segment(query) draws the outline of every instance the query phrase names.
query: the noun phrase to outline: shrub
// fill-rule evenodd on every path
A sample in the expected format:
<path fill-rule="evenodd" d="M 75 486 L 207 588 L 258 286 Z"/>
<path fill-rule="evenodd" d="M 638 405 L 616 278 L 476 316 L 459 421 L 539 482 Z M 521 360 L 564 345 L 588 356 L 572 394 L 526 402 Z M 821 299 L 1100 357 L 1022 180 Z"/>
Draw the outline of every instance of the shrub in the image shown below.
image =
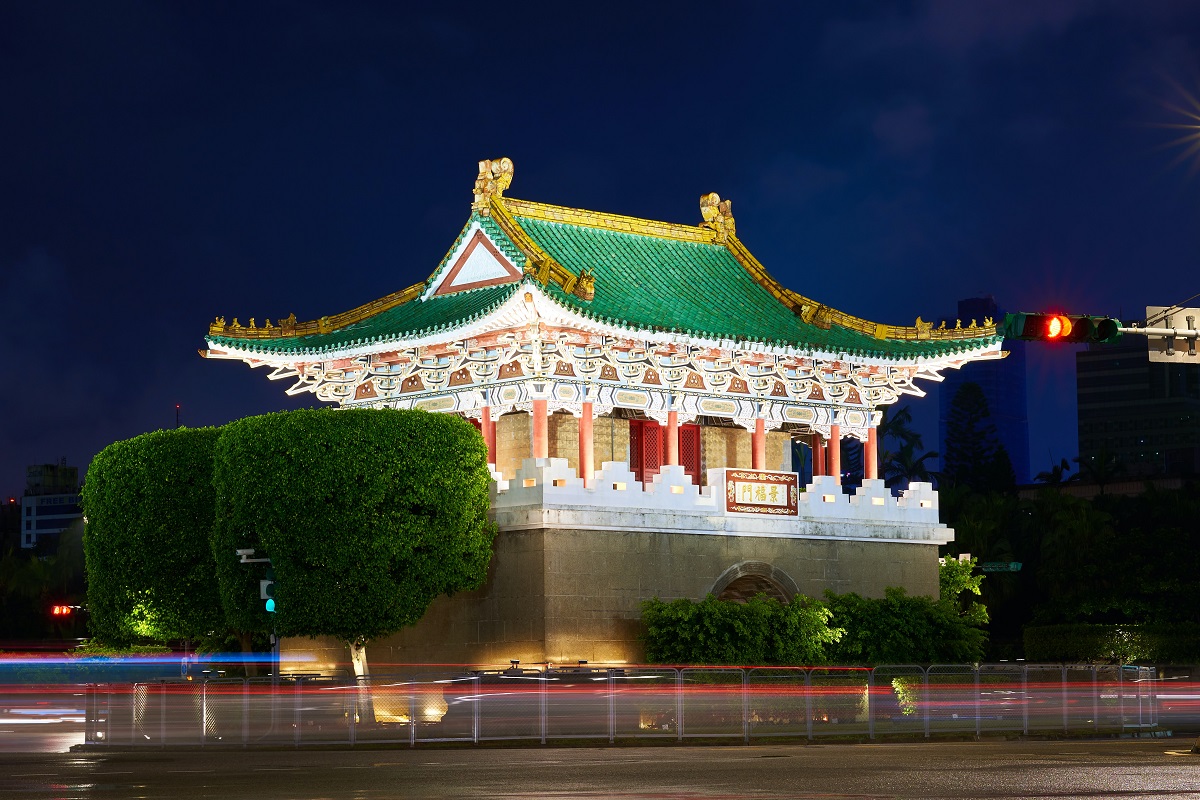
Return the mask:
<path fill-rule="evenodd" d="M 847 633 L 826 652 L 834 663 L 872 665 L 880 664 L 973 663 L 982 660 L 986 633 L 972 624 L 969 617 L 961 616 L 951 604 L 926 597 L 908 596 L 903 588 L 889 587 L 881 599 L 865 598 L 855 593 L 837 595 L 827 591 L 827 601 L 832 614 L 832 623 Z"/>
<path fill-rule="evenodd" d="M 1026 627 L 1024 631 L 1024 646 L 1027 660 L 1096 663 L 1196 663 L 1200 658 L 1200 625 L 1192 623 L 1148 624 L 1110 624 L 1072 623 Z"/>
<path fill-rule="evenodd" d="M 643 637 L 647 660 L 651 663 L 753 665 L 794 665 L 822 663 L 825 646 L 836 641 L 842 632 L 827 625 L 831 613 L 821 603 L 801 595 L 786 605 L 761 594 L 744 603 L 718 600 L 710 594 L 698 603 L 686 598 L 667 602 L 656 598 L 642 603 L 642 619 L 647 629 Z"/>

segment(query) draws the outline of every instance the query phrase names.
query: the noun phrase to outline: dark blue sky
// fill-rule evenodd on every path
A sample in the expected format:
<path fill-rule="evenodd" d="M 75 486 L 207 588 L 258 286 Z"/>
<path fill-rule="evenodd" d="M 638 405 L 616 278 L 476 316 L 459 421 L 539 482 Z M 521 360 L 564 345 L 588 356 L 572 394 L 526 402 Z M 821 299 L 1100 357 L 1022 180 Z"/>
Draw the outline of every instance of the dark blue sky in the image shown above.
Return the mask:
<path fill-rule="evenodd" d="M 940 0 L 892 4 L 566 3 L 527 9 L 439 2 L 420 12 L 398 3 L 231 3 L 179 4 L 14 2 L 0 9 L 0 351 L 6 375 L 0 387 L 0 491 L 21 491 L 24 465 L 65 458 L 82 467 L 108 442 L 174 424 L 176 402 L 191 426 L 297 405 L 260 372 L 196 355 L 212 317 L 314 317 L 340 312 L 420 280 L 431 272 L 468 216 L 477 159 L 507 155 L 517 164 L 511 196 L 687 223 L 699 222 L 698 197 L 710 190 L 732 200 L 740 237 L 777 278 L 798 291 L 854 314 L 897 324 L 954 313 L 956 299 L 988 292 L 1013 310 L 1062 309 L 1133 316 L 1195 294 L 1200 192 L 1171 124 L 1194 122 L 1172 106 L 1195 110 L 1187 95 L 1200 91 L 1200 6 L 1189 2 Z M 1034 472 L 1076 452 L 1072 353 L 1035 347 L 1029 366 Z M 937 417 L 933 397 L 914 403 L 925 426 Z"/>

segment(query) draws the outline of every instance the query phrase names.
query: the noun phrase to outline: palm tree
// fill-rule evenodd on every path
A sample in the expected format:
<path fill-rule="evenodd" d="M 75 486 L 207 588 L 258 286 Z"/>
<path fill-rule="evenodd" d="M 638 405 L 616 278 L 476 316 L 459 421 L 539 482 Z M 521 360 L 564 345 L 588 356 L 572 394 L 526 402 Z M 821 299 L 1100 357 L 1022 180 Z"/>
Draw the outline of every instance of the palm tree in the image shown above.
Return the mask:
<path fill-rule="evenodd" d="M 1105 486 L 1124 474 L 1125 468 L 1116 454 L 1104 448 L 1094 455 L 1086 457 L 1080 456 L 1073 459 L 1080 466 L 1076 477 L 1082 482 L 1095 484 L 1099 489 L 1099 493 L 1103 495 Z"/>
<path fill-rule="evenodd" d="M 1070 471 L 1070 467 L 1067 459 L 1062 458 L 1060 464 L 1055 465 L 1048 471 L 1039 472 L 1035 477 L 1035 481 L 1041 482 L 1050 485 L 1057 485 L 1066 482 L 1066 473 Z"/>
<path fill-rule="evenodd" d="M 893 409 L 891 406 L 883 408 L 881 420 L 877 428 L 877 433 L 880 443 L 885 442 L 890 439 L 896 440 L 900 445 L 911 444 L 917 449 L 923 449 L 922 436 L 912 428 L 912 417 L 910 409 L 906 406 Z"/>
<path fill-rule="evenodd" d="M 900 485 L 907 485 L 914 481 L 934 482 L 933 474 L 926 463 L 929 459 L 938 458 L 937 451 L 928 451 L 916 456 L 916 449 L 919 445 L 919 435 L 918 444 L 910 443 L 902 444 L 897 453 L 885 453 L 882 462 L 882 471 L 886 486 L 893 487 Z"/>
<path fill-rule="evenodd" d="M 884 449 L 879 454 L 879 464 L 880 474 L 889 488 L 915 481 L 934 482 L 934 476 L 926 462 L 939 456 L 937 452 L 922 452 L 918 457 L 917 452 L 923 451 L 922 435 L 912 428 L 912 414 L 908 407 L 885 407 L 877 429 L 879 446 Z M 889 441 L 899 448 L 894 451 L 888 446 Z"/>

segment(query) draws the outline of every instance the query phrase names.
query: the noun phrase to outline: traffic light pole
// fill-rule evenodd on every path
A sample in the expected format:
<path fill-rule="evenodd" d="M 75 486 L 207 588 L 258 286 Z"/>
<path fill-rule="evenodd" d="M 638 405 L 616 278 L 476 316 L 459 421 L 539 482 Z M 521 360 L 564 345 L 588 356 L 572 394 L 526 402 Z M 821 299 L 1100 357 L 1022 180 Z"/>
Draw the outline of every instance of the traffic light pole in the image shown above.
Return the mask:
<path fill-rule="evenodd" d="M 280 641 L 276 627 L 274 613 L 272 613 L 272 632 L 271 636 L 272 652 L 272 665 L 271 670 L 273 686 L 278 686 L 279 678 L 281 654 L 280 649 Z M 271 563 L 271 558 L 254 558 L 255 549 L 251 548 L 234 550 L 239 557 L 241 564 Z M 273 612 L 273 607 L 268 605 L 268 610 Z"/>
<path fill-rule="evenodd" d="M 1143 335 L 1149 337 L 1160 337 L 1167 340 L 1167 355 L 1174 354 L 1174 339 L 1185 339 L 1187 342 L 1188 356 L 1195 356 L 1197 352 L 1197 340 L 1200 336 L 1200 330 L 1195 329 L 1195 317 L 1187 316 L 1188 328 L 1163 327 L 1148 327 L 1134 326 L 1117 328 L 1121 334 Z"/>

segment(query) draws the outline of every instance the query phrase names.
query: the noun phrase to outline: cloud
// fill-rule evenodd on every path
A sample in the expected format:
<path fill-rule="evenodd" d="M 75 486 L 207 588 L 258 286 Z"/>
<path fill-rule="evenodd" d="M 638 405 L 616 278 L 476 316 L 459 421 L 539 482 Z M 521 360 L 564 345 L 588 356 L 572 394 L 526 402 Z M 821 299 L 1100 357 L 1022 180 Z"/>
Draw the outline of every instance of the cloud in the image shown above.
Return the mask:
<path fill-rule="evenodd" d="M 1062 121 L 1043 115 L 1031 115 L 1016 118 L 1005 124 L 1002 130 L 1004 136 L 1011 141 L 1025 145 L 1041 145 L 1059 133 L 1063 128 Z"/>
<path fill-rule="evenodd" d="M 0 303 L 6 314 L 23 313 L 37 301 L 45 299 L 66 288 L 66 272 L 61 263 L 49 255 L 44 247 L 29 247 L 24 254 L 0 273 Z"/>
<path fill-rule="evenodd" d="M 785 198 L 795 204 L 802 204 L 831 189 L 844 185 L 847 181 L 847 174 L 841 170 L 799 157 L 792 152 L 777 155 L 766 167 L 762 173 L 759 181 L 762 193 L 770 198 Z"/>
<path fill-rule="evenodd" d="M 1071 25 L 1097 12 L 1101 8 L 1097 0 L 1040 0 L 1036 2 L 1013 2 L 1009 0 L 922 0 L 909 15 L 894 14 L 861 21 L 833 23 L 827 28 L 825 45 L 828 51 L 855 58 L 869 58 L 890 54 L 895 50 L 925 49 L 959 60 L 986 50 L 1013 50 L 1034 36 L 1060 33 Z"/>
<path fill-rule="evenodd" d="M 921 103 L 910 102 L 896 108 L 879 111 L 872 124 L 872 130 L 882 149 L 887 154 L 897 156 L 910 156 L 924 150 L 933 142 L 935 131 L 930 121 L 928 108 Z"/>
<path fill-rule="evenodd" d="M 0 268 L 0 313 L 5 322 L 0 328 L 0 356 L 15 379 L 7 391 L 0 393 L 0 418 L 21 421 L 7 430 L 12 439 L 21 440 L 36 434 L 40 426 L 68 426 L 89 409 L 95 387 L 108 381 L 100 380 L 96 368 L 89 363 L 85 353 L 95 346 L 95 341 L 79 341 L 79 306 L 72 280 L 63 264 L 41 247 L 31 247 L 15 261 Z"/>
<path fill-rule="evenodd" d="M 1096 0 L 1039 0 L 1035 2 L 1013 2 L 1009 0 L 926 0 L 914 22 L 914 33 L 917 38 L 951 53 L 962 54 L 982 45 L 994 45 L 1004 48 L 1015 47 L 1034 35 L 1060 32 L 1076 21 L 1093 13 L 1097 8 Z"/>

